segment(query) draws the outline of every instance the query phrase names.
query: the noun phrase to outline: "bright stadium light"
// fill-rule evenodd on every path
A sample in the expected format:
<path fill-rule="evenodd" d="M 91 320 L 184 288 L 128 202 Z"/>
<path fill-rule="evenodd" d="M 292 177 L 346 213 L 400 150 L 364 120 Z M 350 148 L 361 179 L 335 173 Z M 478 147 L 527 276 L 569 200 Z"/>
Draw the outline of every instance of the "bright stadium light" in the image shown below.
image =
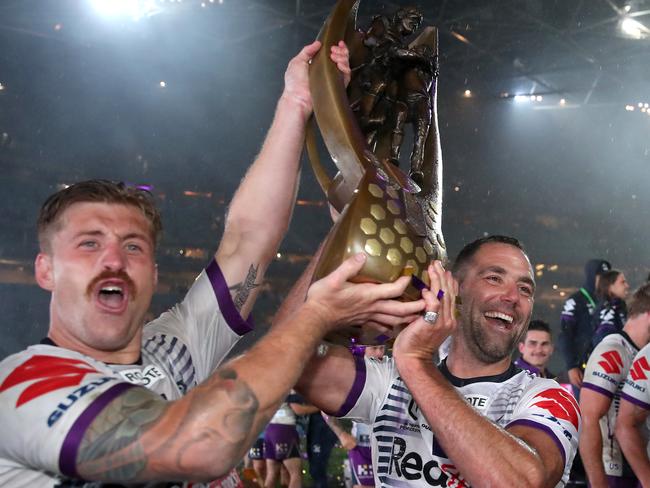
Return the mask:
<path fill-rule="evenodd" d="M 623 34 L 628 37 L 635 39 L 644 39 L 650 37 L 650 30 L 644 25 L 630 17 L 624 17 L 620 23 L 620 28 Z"/>
<path fill-rule="evenodd" d="M 136 20 L 152 15 L 157 12 L 156 0 L 89 0 L 99 14 L 107 18 L 120 18 L 127 17 Z"/>

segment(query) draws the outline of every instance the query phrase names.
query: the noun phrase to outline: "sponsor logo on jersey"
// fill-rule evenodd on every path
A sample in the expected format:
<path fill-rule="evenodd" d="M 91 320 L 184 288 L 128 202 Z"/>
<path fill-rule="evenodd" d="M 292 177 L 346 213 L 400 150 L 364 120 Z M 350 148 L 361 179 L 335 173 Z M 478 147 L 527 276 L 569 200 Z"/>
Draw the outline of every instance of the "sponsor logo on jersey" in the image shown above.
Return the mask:
<path fill-rule="evenodd" d="M 559 419 L 567 421 L 571 423 L 577 431 L 579 426 L 580 414 L 579 407 L 575 399 L 571 394 L 560 388 L 552 388 L 544 391 L 536 395 L 533 400 L 540 399 L 533 402 L 533 405 L 545 410 L 553 416 Z"/>
<path fill-rule="evenodd" d="M 650 365 L 646 357 L 642 356 L 634 362 L 630 370 L 630 375 L 632 379 L 636 381 L 640 380 L 644 380 L 648 379 L 646 372 L 650 370 Z"/>
<path fill-rule="evenodd" d="M 602 360 L 598 362 L 598 363 L 605 372 L 609 374 L 620 374 L 623 364 L 621 357 L 618 351 L 615 350 L 611 351 L 607 351 L 601 355 Z"/>
<path fill-rule="evenodd" d="M 380 478 L 388 476 L 400 478 L 412 481 L 424 479 L 431 486 L 447 486 L 450 477 L 443 469 L 438 459 L 431 459 L 425 463 L 420 453 L 414 452 L 407 452 L 407 447 L 406 440 L 400 437 L 394 436 L 389 457 L 380 456 L 378 464 L 378 474 Z M 452 465 L 445 465 L 449 468 Z M 385 458 L 382 463 L 382 457 Z"/>
<path fill-rule="evenodd" d="M 87 374 L 101 373 L 84 361 L 68 358 L 44 355 L 35 355 L 19 366 L 10 373 L 0 386 L 0 392 L 22 383 L 33 381 L 19 396 L 16 404 L 16 408 L 41 396 L 56 390 L 79 385 Z"/>
<path fill-rule="evenodd" d="M 89 393 L 95 390 L 99 387 L 111 381 L 115 381 L 117 379 L 113 377 L 105 377 L 92 381 L 83 385 L 67 395 L 65 399 L 57 405 L 56 409 L 49 414 L 47 422 L 49 428 L 56 423 L 70 407 L 71 407 L 80 399 Z"/>
<path fill-rule="evenodd" d="M 154 365 L 149 365 L 143 369 L 137 368 L 127 370 L 123 370 L 118 373 L 128 382 L 133 384 L 150 387 L 167 376 Z"/>
<path fill-rule="evenodd" d="M 473 394 L 465 396 L 466 401 L 475 408 L 480 411 L 485 410 L 489 399 L 489 396 Z"/>

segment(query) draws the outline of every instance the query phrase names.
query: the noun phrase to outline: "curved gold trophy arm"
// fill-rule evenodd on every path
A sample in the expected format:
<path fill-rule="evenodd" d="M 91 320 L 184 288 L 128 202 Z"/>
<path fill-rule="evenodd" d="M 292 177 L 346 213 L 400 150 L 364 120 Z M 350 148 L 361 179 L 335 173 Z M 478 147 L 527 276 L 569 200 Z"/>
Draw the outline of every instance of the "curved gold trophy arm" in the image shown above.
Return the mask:
<path fill-rule="evenodd" d="M 329 47 L 351 36 L 350 30 L 354 31 L 354 26 L 359 0 L 341 0 L 337 4 L 332 13 L 325 23 L 318 37 L 324 47 L 313 58 L 310 70 L 310 89 L 312 94 L 315 118 L 318 124 L 324 143 L 341 175 L 332 181 L 326 175 L 318 156 L 313 128 L 308 129 L 307 151 L 318 180 L 326 194 L 331 197 L 332 204 L 340 211 L 345 204 L 350 201 L 360 181 L 369 162 L 365 155 L 367 148 L 364 137 L 356 122 L 355 118 L 350 107 L 341 75 L 336 66 L 329 60 L 330 52 Z"/>

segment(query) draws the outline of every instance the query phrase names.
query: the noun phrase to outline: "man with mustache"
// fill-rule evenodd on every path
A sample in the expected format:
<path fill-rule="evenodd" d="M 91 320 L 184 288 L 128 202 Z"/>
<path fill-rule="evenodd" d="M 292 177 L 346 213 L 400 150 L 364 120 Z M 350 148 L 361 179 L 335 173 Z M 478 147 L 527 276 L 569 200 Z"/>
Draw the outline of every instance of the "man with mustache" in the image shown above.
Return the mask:
<path fill-rule="evenodd" d="M 321 46 L 316 42 L 306 47 L 291 61 L 285 75 L 285 88 L 264 146 L 231 202 L 222 241 L 213 259 L 196 280 L 181 303 L 143 327 L 143 320 L 156 286 L 157 272 L 154 256 L 161 228 L 160 216 L 151 197 L 144 191 L 100 179 L 75 184 L 51 196 L 43 205 L 37 226 L 41 251 L 35 261 L 36 281 L 51 293 L 49 335 L 43 342 L 7 358 L 0 365 L 0 485 L 8 487 L 94 486 L 161 482 L 158 487 L 175 480 L 209 482 L 228 473 L 248 449 L 296 380 L 302 366 L 316 348 L 322 335 L 337 327 L 381 317 L 388 325 L 422 309 L 423 303 L 405 304 L 395 301 L 407 286 L 408 278 L 387 285 L 352 284 L 347 281 L 362 268 L 366 256 L 356 255 L 311 288 L 306 302 L 292 318 L 279 323 L 245 355 L 218 366 L 241 335 L 252 329 L 247 319 L 258 291 L 257 287 L 287 227 L 295 193 L 305 123 L 312 109 L 307 80 L 307 64 Z M 331 58 L 345 75 L 349 75 L 347 48 L 342 44 L 332 47 Z M 265 209 L 257 215 L 251 208 Z"/>
<path fill-rule="evenodd" d="M 529 259 L 516 239 L 503 236 L 489 236 L 470 243 L 460 252 L 450 273 L 438 261 L 429 266 L 430 288 L 423 291 L 426 313 L 409 324 L 398 336 L 394 344 L 392 360 L 380 362 L 356 358 L 345 348 L 330 348 L 325 356 L 313 358 L 296 387 L 307 399 L 327 413 L 372 425 L 371 443 L 376 486 L 450 487 L 486 486 L 503 487 L 553 487 L 567 482 L 571 465 L 577 449 L 580 420 L 579 408 L 572 396 L 552 380 L 535 376 L 514 366 L 510 358 L 531 317 L 535 287 L 533 271 Z M 449 356 L 437 365 L 433 359 L 440 345 L 451 333 Z M 462 303 L 456 306 L 456 296 L 460 297 Z"/>

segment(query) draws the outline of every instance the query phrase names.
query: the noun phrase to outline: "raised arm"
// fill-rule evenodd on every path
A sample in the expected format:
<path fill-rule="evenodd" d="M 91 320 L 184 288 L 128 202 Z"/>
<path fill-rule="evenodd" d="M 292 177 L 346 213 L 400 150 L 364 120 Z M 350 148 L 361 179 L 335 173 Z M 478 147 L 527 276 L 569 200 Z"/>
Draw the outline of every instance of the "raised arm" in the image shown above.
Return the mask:
<path fill-rule="evenodd" d="M 285 87 L 277 105 L 275 116 L 262 148 L 254 164 L 250 167 L 233 198 L 228 211 L 223 237 L 215 257 L 231 290 L 234 302 L 243 317 L 247 317 L 250 312 L 266 269 L 275 255 L 288 226 L 297 192 L 301 153 L 304 139 L 306 123 L 313 109 L 308 84 L 308 62 L 321 47 L 318 41 L 305 47 L 289 64 L 285 74 Z M 347 48 L 341 43 L 331 48 L 331 57 L 348 81 L 350 72 Z"/>
<path fill-rule="evenodd" d="M 462 475 L 473 486 L 501 486 L 554 487 L 560 480 L 565 469 L 561 451 L 550 436 L 541 430 L 522 425 L 516 425 L 506 430 L 496 425 L 476 411 L 450 384 L 433 363 L 432 358 L 443 341 L 457 326 L 454 311 L 455 298 L 459 287 L 449 272 L 445 272 L 438 261 L 434 267 L 430 267 L 431 290 L 445 290 L 444 297 L 439 301 L 431 291 L 423 291 L 427 311 L 435 311 L 440 313 L 436 323 L 432 325 L 419 318 L 403 330 L 397 338 L 393 351 L 396 364 L 401 376 L 429 424 L 437 441 Z M 489 465 L 494 469 L 484 469 Z"/>
<path fill-rule="evenodd" d="M 211 377 L 180 400 L 168 403 L 142 387 L 130 387 L 110 402 L 95 418 L 86 430 L 76 456 L 76 475 L 85 479 L 111 481 L 176 480 L 211 480 L 225 473 L 240 460 L 298 378 L 302 367 L 316 348 L 323 334 L 338 327 L 363 323 L 375 314 L 388 310 L 406 315 L 409 305 L 393 300 L 402 294 L 408 283 L 408 278 L 389 284 L 353 284 L 347 281 L 358 272 L 364 264 L 365 256 L 361 254 L 347 260 L 329 276 L 311 286 L 306 300 L 287 321 L 276 324 L 265 337 L 248 352 L 219 368 Z"/>
<path fill-rule="evenodd" d="M 647 441 L 641 433 L 643 428 L 650 413 L 650 410 L 635 404 L 622 398 L 620 404 L 618 416 L 616 421 L 615 436 L 622 450 L 626 460 L 628 461 L 641 484 L 644 487 L 650 486 L 650 461 L 646 449 Z"/>

